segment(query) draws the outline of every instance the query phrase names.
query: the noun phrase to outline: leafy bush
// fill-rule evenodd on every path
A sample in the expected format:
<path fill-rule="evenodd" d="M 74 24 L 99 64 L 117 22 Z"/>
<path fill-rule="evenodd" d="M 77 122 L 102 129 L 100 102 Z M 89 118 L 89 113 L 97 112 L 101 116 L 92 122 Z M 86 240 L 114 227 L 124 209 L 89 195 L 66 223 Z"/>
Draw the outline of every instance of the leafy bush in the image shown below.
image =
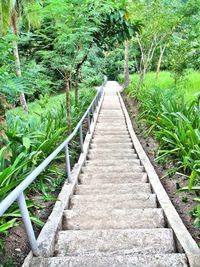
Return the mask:
<path fill-rule="evenodd" d="M 138 117 L 139 121 L 144 121 L 148 128 L 148 134 L 153 134 L 159 144 L 159 148 L 157 152 L 157 161 L 163 163 L 171 161 L 173 164 L 173 169 L 170 170 L 169 173 L 181 172 L 187 175 L 188 179 L 188 186 L 181 189 L 181 190 L 188 191 L 193 190 L 197 192 L 197 195 L 200 191 L 200 111 L 200 99 L 198 95 L 195 100 L 191 100 L 195 97 L 185 96 L 183 94 L 183 88 L 172 86 L 174 87 L 164 87 L 164 88 L 153 86 L 150 79 L 145 82 L 149 86 L 144 86 L 137 97 L 139 101 L 139 115 Z M 195 222 L 199 227 L 199 207 L 197 207 L 193 213 L 196 218 Z M 132 84 L 128 89 L 128 95 L 135 96 L 134 84 Z M 194 200 L 200 201 L 198 197 Z"/>
<path fill-rule="evenodd" d="M 0 151 L 0 201 L 6 197 L 10 191 L 16 187 L 22 180 L 26 178 L 28 174 L 48 156 L 60 143 L 66 139 L 67 135 L 67 123 L 65 105 L 65 98 L 63 94 L 59 99 L 59 101 L 51 101 L 55 104 L 46 110 L 41 108 L 40 112 L 32 111 L 29 115 L 21 113 L 19 108 L 18 108 L 12 112 L 7 112 L 7 127 L 5 130 L 7 140 L 7 144 Z M 60 163 L 64 162 L 64 154 L 60 153 L 53 164 L 49 165 L 45 170 L 28 189 L 27 193 L 32 192 L 38 192 L 45 196 L 45 200 L 51 198 L 50 193 L 58 189 L 64 180 L 64 172 L 60 170 L 61 168 L 59 164 Z M 80 98 L 78 107 L 75 104 L 74 95 L 71 93 L 71 104 L 72 126 L 75 127 L 89 105 L 95 94 L 95 90 L 90 90 L 82 89 L 80 92 Z M 21 217 L 17 205 L 13 204 L 0 221 L 0 233 L 4 233 L 11 227 L 16 224 L 16 218 Z M 39 199 L 27 198 L 28 206 L 30 210 L 34 207 L 39 208 L 37 203 Z M 73 160 L 76 155 L 77 145 L 75 141 L 75 146 L 73 146 L 69 154 Z M 42 225 L 42 222 L 31 214 L 32 221 L 38 225 Z M 19 115 L 16 115 L 17 111 Z"/>

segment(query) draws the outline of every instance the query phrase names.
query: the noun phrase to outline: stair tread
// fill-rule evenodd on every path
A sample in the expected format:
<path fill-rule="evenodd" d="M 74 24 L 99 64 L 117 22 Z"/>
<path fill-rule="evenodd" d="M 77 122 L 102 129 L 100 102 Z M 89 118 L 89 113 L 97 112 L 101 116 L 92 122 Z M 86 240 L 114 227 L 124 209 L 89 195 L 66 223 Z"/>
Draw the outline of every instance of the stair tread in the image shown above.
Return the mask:
<path fill-rule="evenodd" d="M 156 198 L 155 194 L 151 194 L 139 193 L 134 195 L 132 194 L 110 195 L 112 194 L 106 195 L 107 194 L 97 195 L 73 195 L 71 199 L 70 206 L 71 209 L 76 209 L 81 207 L 85 207 L 93 209 L 98 208 L 149 208 L 153 208 L 157 207 Z"/>
<path fill-rule="evenodd" d="M 132 166 L 128 166 L 125 164 L 124 164 L 120 166 L 106 166 L 106 169 L 105 166 L 93 166 L 87 165 L 82 168 L 82 172 L 85 173 L 90 172 L 95 173 L 102 172 L 100 173 L 105 174 L 111 172 L 142 172 L 144 171 L 144 167 L 139 165 Z"/>
<path fill-rule="evenodd" d="M 129 144 L 133 142 L 131 140 L 128 136 L 127 138 L 114 138 L 110 139 L 106 138 L 95 138 L 92 140 L 92 144 L 99 144 L 99 145 L 107 143 L 105 144 L 111 144 L 115 143 L 113 144 L 117 143 L 118 145 L 118 143 L 122 144 L 126 143 L 124 144 L 128 143 Z"/>
<path fill-rule="evenodd" d="M 103 202 L 105 201 L 106 203 L 109 199 L 110 202 L 114 202 L 118 200 L 119 199 L 123 201 L 124 200 L 147 200 L 151 198 L 151 197 L 155 197 L 155 194 L 151 193 L 146 193 L 138 192 L 134 194 L 123 194 L 119 195 L 115 194 L 101 194 L 95 195 L 97 194 L 83 195 L 72 195 L 71 199 L 72 203 L 74 201 L 79 201 L 90 202 L 92 201 L 93 203 L 96 202 L 100 201 Z"/>
<path fill-rule="evenodd" d="M 89 229 L 87 230 L 96 229 L 134 229 L 138 228 L 143 229 L 147 229 L 160 228 L 165 227 L 165 222 L 163 213 L 162 209 L 154 208 L 150 209 L 104 209 L 106 208 L 100 209 L 87 209 L 84 207 L 83 209 L 69 210 L 65 210 L 64 214 L 63 225 L 63 230 L 78 230 Z"/>
<path fill-rule="evenodd" d="M 95 159 L 97 160 L 90 160 L 86 161 L 86 165 L 84 166 L 106 166 L 104 167 L 116 165 L 117 166 L 141 166 L 140 164 L 140 160 L 138 159 L 129 159 L 131 160 L 125 159 L 126 160 L 122 159 L 117 160 L 113 159 L 115 160 L 103 159 L 105 160 L 99 159 Z"/>
<path fill-rule="evenodd" d="M 108 184 L 94 185 L 77 185 L 75 190 L 75 194 L 79 194 L 85 195 L 93 193 L 94 194 L 113 194 L 111 193 L 118 194 L 125 194 L 130 193 L 134 194 L 134 193 L 139 191 L 145 193 L 143 192 L 149 193 L 151 192 L 150 185 L 149 183 L 144 183 L 120 184 L 112 184 L 106 183 Z"/>
<path fill-rule="evenodd" d="M 79 181 L 82 183 L 91 184 L 91 183 L 95 184 L 108 183 L 120 184 L 123 183 L 134 183 L 138 182 L 139 183 L 143 182 L 146 183 L 147 181 L 147 174 L 143 172 L 139 172 L 135 173 L 131 172 L 125 172 L 121 173 L 117 172 L 111 172 L 109 173 L 99 173 L 101 174 L 95 173 L 83 173 L 80 175 L 79 176 Z"/>
<path fill-rule="evenodd" d="M 97 255 L 100 253 L 107 254 L 107 253 L 131 255 L 135 253 L 147 254 L 151 253 L 153 254 L 159 253 L 163 254 L 168 253 L 175 253 L 175 246 L 173 236 L 173 232 L 171 229 L 159 228 L 155 229 L 120 229 L 98 230 L 74 230 L 60 231 L 58 234 L 58 240 L 56 246 L 57 256 L 76 255 Z"/>
<path fill-rule="evenodd" d="M 126 149 L 129 148 L 129 149 L 133 148 L 133 144 L 131 142 L 127 143 L 103 143 L 99 145 L 100 144 L 96 144 L 92 142 L 91 144 L 91 148 L 99 148 L 100 145 L 101 149 L 103 148 L 108 149 L 112 148 L 117 149 L 120 151 L 122 148 L 122 150 L 126 148 Z"/>
<path fill-rule="evenodd" d="M 100 158 L 103 160 L 123 160 L 121 159 L 125 160 L 138 159 L 138 155 L 133 153 L 134 154 L 123 155 L 119 153 L 114 154 L 106 153 L 99 153 L 95 152 L 97 153 L 89 153 L 87 157 L 90 160 L 98 160 Z"/>
<path fill-rule="evenodd" d="M 96 148 L 92 148 L 89 150 L 89 154 L 97 152 L 99 153 L 110 154 L 114 155 L 115 154 L 130 155 L 135 154 L 135 152 L 134 148 L 124 148 L 119 151 L 119 149 L 117 148 L 107 148 L 109 147 L 102 149 L 104 148 L 100 148 L 102 147 L 100 146 Z"/>
<path fill-rule="evenodd" d="M 185 254 L 172 253 L 170 254 L 158 254 L 142 255 L 138 254 L 132 255 L 114 255 L 110 254 L 109 256 L 105 256 L 101 255 L 93 256 L 79 255 L 81 256 L 59 257 L 46 258 L 34 257 L 31 261 L 30 267 L 61 267 L 120 267 L 184 267 L 188 266 L 187 261 Z"/>

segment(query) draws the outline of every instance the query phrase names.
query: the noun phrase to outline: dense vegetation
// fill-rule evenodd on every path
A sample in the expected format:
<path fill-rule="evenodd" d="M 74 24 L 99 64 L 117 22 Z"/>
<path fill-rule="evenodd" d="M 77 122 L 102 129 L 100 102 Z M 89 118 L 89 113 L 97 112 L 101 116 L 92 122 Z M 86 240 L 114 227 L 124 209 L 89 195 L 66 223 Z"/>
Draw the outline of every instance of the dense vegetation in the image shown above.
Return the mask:
<path fill-rule="evenodd" d="M 200 0 L 150 0 L 146 1 L 112 0 L 107 1 L 95 0 L 0 0 L 0 125 L 0 201 L 35 168 L 71 132 L 91 101 L 95 93 L 94 87 L 101 85 L 104 73 L 111 79 L 120 81 L 127 90 L 127 94 L 138 101 L 140 109 L 139 119 L 145 120 L 146 125 L 149 129 L 148 133 L 153 135 L 159 141 L 158 161 L 162 164 L 169 160 L 174 164 L 170 173 L 183 173 L 188 179 L 188 187 L 181 190 L 194 190 L 198 196 L 194 199 L 199 202 L 200 184 L 200 100 L 199 96 L 200 76 L 199 72 L 200 52 Z M 30 212 L 36 204 L 33 195 L 38 193 L 41 200 L 45 201 L 52 198 L 52 193 L 59 188 L 63 181 L 63 175 L 61 171 L 62 154 L 38 179 L 29 190 L 27 200 Z M 4 233 L 15 224 L 20 216 L 17 206 L 13 205 L 4 217 L 0 219 L 0 233 Z M 200 209 L 199 204 L 193 213 L 196 218 L 196 226 L 200 227 Z M 71 158 L 75 157 L 77 146 L 76 141 L 71 151 Z M 33 222 L 41 225 L 42 221 L 32 215 Z M 55 175 L 60 178 L 54 179 Z"/>
<path fill-rule="evenodd" d="M 140 104 L 139 109 L 140 113 L 138 118 L 140 122 L 143 121 L 148 127 L 147 135 L 152 134 L 159 143 L 159 148 L 157 152 L 157 156 L 156 160 L 168 168 L 167 175 L 173 175 L 177 173 L 181 173 L 184 174 L 183 179 L 188 178 L 188 186 L 180 189 L 182 191 L 188 191 L 192 190 L 196 191 L 197 195 L 194 199 L 195 201 L 200 202 L 199 194 L 198 193 L 200 189 L 199 183 L 200 171 L 200 116 L 199 93 L 194 94 L 195 88 L 197 92 L 199 89 L 193 87 L 189 80 L 197 73 L 192 73 L 184 83 L 175 84 L 169 73 L 164 72 L 160 74 L 160 78 L 157 82 L 155 78 L 155 73 L 148 74 L 141 90 L 137 97 Z M 134 75 L 132 78 L 132 82 L 127 91 L 130 97 L 136 93 L 136 83 L 139 78 Z M 196 217 L 195 222 L 196 227 L 200 227 L 200 215 L 198 206 L 193 212 L 194 217 Z M 173 163 L 173 167 L 168 167 L 170 166 L 169 162 Z M 200 72 L 197 77 L 200 79 Z"/>
<path fill-rule="evenodd" d="M 126 17 L 126 11 L 123 3 L 115 3 L 115 1 L 105 1 L 49 0 L 42 1 L 36 0 L 1 0 L 0 5 L 0 118 L 1 123 L 0 134 L 0 201 L 4 198 L 67 137 L 81 118 L 95 94 L 95 87 L 102 83 L 105 72 L 104 68 L 106 60 L 105 52 L 112 47 L 122 43 L 125 39 L 130 38 L 139 30 L 140 24 L 132 22 Z M 64 155 L 60 154 L 55 160 L 37 179 L 26 191 L 26 199 L 32 222 L 40 226 L 44 224 L 38 216 L 34 216 L 35 210 L 43 206 L 41 202 L 55 199 L 56 193 L 60 188 L 66 178 L 64 164 Z M 0 220 L 0 231 L 1 237 L 5 236 L 10 228 L 16 225 L 21 217 L 18 206 L 15 202 Z M 70 147 L 70 153 L 72 164 L 80 150 L 75 138 Z M 0 255 L 3 251 L 4 242 L 1 238 L 0 243 Z"/>
<path fill-rule="evenodd" d="M 154 137 L 158 142 L 159 146 L 157 153 L 157 161 L 168 169 L 167 174 L 169 176 L 176 174 L 181 175 L 183 181 L 188 180 L 188 185 L 178 191 L 195 192 L 193 201 L 197 202 L 196 208 L 190 212 L 194 216 L 195 222 L 195 227 L 200 228 L 200 207 L 199 203 L 200 183 L 200 76 L 199 67 L 200 49 L 199 45 L 200 35 L 199 27 L 200 7 L 200 2 L 196 0 L 192 1 L 172 1 L 169 3 L 166 1 L 149 1 L 147 5 L 139 1 L 135 6 L 134 14 L 139 14 L 144 28 L 129 41 L 129 54 L 130 56 L 129 71 L 134 74 L 129 77 L 130 83 L 126 91 L 129 97 L 133 97 L 137 100 L 139 107 L 138 121 L 145 123 L 149 130 L 145 132 L 145 136 L 150 135 Z M 119 81 L 124 83 L 124 76 L 117 71 Z M 119 66 L 122 61 L 122 57 L 118 60 Z M 137 13 L 137 7 L 139 7 L 139 13 Z M 163 19 L 167 15 L 167 21 Z"/>

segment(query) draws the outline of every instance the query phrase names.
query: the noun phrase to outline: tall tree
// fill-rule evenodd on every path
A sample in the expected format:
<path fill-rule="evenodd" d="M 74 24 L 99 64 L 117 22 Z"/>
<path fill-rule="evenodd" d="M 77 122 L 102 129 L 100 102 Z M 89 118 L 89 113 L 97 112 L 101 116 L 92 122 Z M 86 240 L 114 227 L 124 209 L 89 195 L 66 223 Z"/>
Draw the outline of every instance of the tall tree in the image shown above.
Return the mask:
<path fill-rule="evenodd" d="M 47 4 L 44 8 L 44 12 L 46 16 L 46 19 L 51 19 L 54 26 L 55 35 L 52 40 L 53 47 L 52 51 L 46 51 L 45 57 L 46 57 L 50 64 L 51 68 L 57 70 L 60 74 L 64 83 L 66 91 L 66 101 L 67 117 L 68 133 L 72 132 L 71 131 L 70 96 L 69 88 L 70 89 L 69 85 L 71 78 L 75 76 L 75 98 L 77 106 L 78 104 L 78 92 L 81 67 L 87 59 L 89 53 L 94 42 L 94 34 L 97 30 L 97 25 L 99 20 L 98 15 L 94 7 L 90 8 L 90 2 L 87 0 L 81 2 L 76 0 L 68 0 L 64 1 L 60 0 L 48 0 Z M 57 6 L 59 1 L 59 7 Z"/>
<path fill-rule="evenodd" d="M 17 41 L 19 37 L 19 24 L 18 22 L 20 18 L 24 16 L 28 26 L 29 28 L 32 21 L 33 25 L 37 25 L 39 21 L 38 17 L 33 16 L 29 16 L 29 12 L 34 5 L 34 2 L 39 2 L 35 1 L 31 1 L 25 0 L 27 1 L 13 0 L 0 0 L 0 9 L 1 31 L 3 35 L 4 35 L 8 33 L 8 32 L 10 28 L 15 36 L 15 38 L 13 41 L 13 52 L 15 59 L 16 75 L 17 77 L 21 77 L 21 69 L 20 58 L 19 54 L 18 43 Z M 25 112 L 28 112 L 28 108 L 26 100 L 25 95 L 22 91 L 20 94 L 20 102 L 22 107 Z"/>
<path fill-rule="evenodd" d="M 128 40 L 125 40 L 124 44 L 125 50 L 124 55 L 125 53 L 124 68 L 124 88 L 127 88 L 128 87 L 130 82 L 129 73 L 129 44 Z"/>
<path fill-rule="evenodd" d="M 130 5 L 130 14 L 132 10 L 132 16 L 138 18 L 142 21 L 143 27 L 142 31 L 136 35 L 135 41 L 139 48 L 140 52 L 139 73 L 140 75 L 137 86 L 137 92 L 143 84 L 144 79 L 147 72 L 150 68 L 157 48 L 161 46 L 160 54 L 157 66 L 158 66 L 157 71 L 159 74 L 159 71 L 163 56 L 167 45 L 180 19 L 177 12 L 179 6 L 178 1 L 173 1 L 172 2 L 158 0 L 154 1 L 153 0 L 148 2 L 147 6 L 143 1 L 139 1 Z M 167 17 L 167 19 L 163 19 Z"/>

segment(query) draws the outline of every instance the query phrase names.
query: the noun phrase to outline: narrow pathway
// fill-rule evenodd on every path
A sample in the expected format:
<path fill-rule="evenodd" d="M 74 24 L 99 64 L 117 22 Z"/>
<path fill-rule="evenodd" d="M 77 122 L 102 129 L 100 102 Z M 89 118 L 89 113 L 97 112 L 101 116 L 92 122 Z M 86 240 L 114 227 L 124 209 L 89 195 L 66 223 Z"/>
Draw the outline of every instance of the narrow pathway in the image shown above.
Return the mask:
<path fill-rule="evenodd" d="M 55 256 L 48 258 L 34 258 L 31 266 L 38 267 L 58 267 L 133 267 L 179 267 L 188 266 L 185 254 L 178 253 L 177 250 L 172 230 L 167 227 L 162 209 L 158 207 L 156 196 L 152 191 L 146 174 L 134 149 L 128 130 L 117 92 L 106 90 L 104 99 L 89 152 L 86 164 L 83 168 L 74 194 L 71 199 L 69 209 L 65 210 L 62 229 L 58 234 L 55 249 Z"/>

